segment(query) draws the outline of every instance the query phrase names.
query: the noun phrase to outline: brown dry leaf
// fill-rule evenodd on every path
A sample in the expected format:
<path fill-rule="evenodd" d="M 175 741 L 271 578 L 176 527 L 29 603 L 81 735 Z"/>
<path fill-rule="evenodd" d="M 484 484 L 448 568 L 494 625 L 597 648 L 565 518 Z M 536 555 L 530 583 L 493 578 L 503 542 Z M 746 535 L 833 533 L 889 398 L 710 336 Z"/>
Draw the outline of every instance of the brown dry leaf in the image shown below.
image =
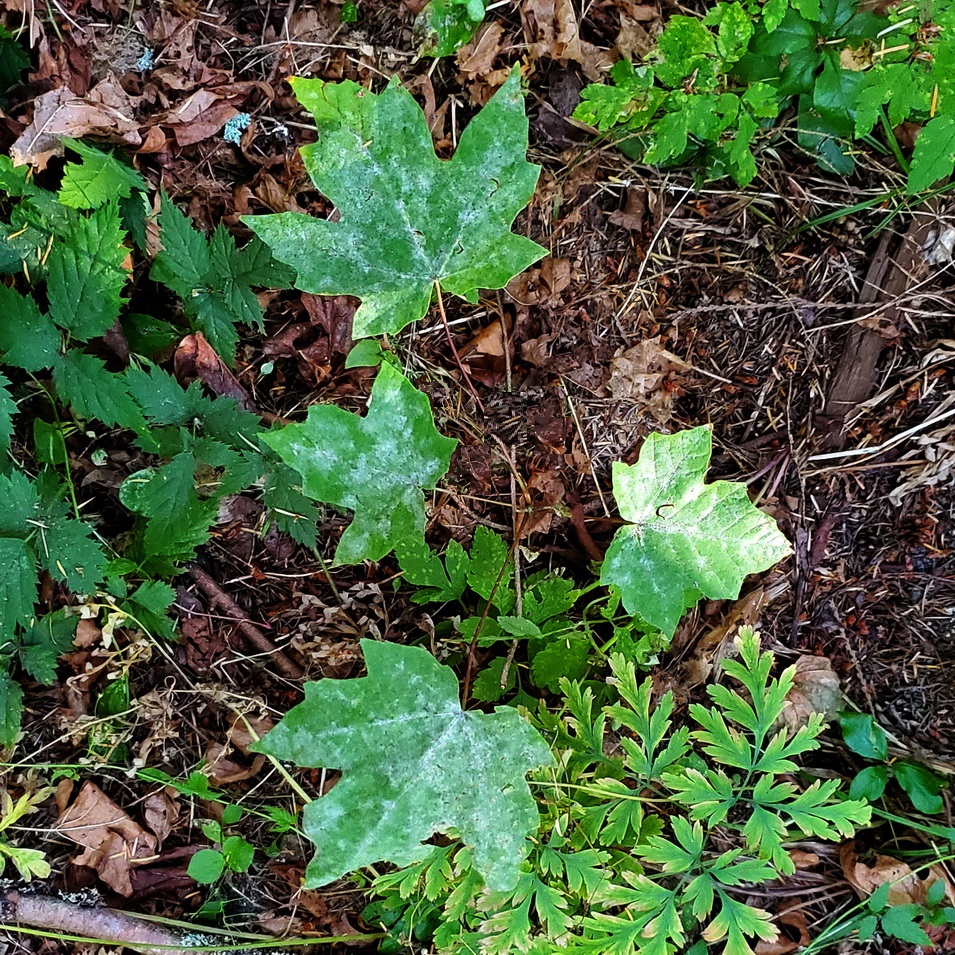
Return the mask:
<path fill-rule="evenodd" d="M 638 5 L 630 5 L 629 10 L 620 10 L 620 29 L 615 42 L 616 51 L 622 57 L 635 61 L 640 59 L 653 48 L 655 31 L 652 26 L 653 22 L 659 19 L 660 13 L 656 6 Z"/>
<path fill-rule="evenodd" d="M 496 21 L 483 26 L 474 37 L 457 52 L 456 57 L 460 71 L 458 79 L 467 87 L 471 103 L 476 106 L 483 106 L 488 102 L 494 93 L 506 80 L 509 73 L 509 67 L 492 69 L 493 62 L 502 54 L 505 43 L 503 39 L 504 30 L 501 24 Z"/>
<path fill-rule="evenodd" d="M 862 898 L 866 898 L 887 882 L 890 886 L 887 902 L 891 906 L 911 903 L 925 905 L 927 890 L 938 880 L 945 885 L 945 894 L 949 905 L 955 904 L 955 888 L 942 865 L 933 865 L 928 869 L 915 873 L 906 863 L 887 855 L 876 855 L 874 866 L 860 862 L 855 843 L 850 842 L 843 846 L 840 852 L 840 860 L 845 877 Z"/>
<path fill-rule="evenodd" d="M 646 191 L 642 189 L 628 188 L 624 209 L 614 211 L 609 218 L 610 223 L 617 226 L 633 232 L 641 232 L 643 228 L 646 210 Z"/>
<path fill-rule="evenodd" d="M 732 646 L 740 627 L 755 625 L 768 599 L 763 588 L 758 588 L 738 600 L 720 624 L 706 633 L 696 642 L 691 654 L 682 666 L 678 675 L 666 678 L 667 688 L 672 688 L 679 701 L 688 700 L 692 688 L 703 684 L 709 679 L 710 675 Z"/>
<path fill-rule="evenodd" d="M 812 940 L 809 929 L 807 920 L 801 908 L 792 908 L 784 914 L 777 917 L 773 920 L 779 934 L 776 939 L 772 941 L 760 940 L 755 947 L 755 955 L 788 955 L 809 945 Z M 796 900 L 787 898 L 787 906 L 791 906 Z"/>
<path fill-rule="evenodd" d="M 63 137 L 78 139 L 91 134 L 136 147 L 142 142 L 134 116 L 135 103 L 125 92 L 113 76 L 109 76 L 90 90 L 86 97 L 80 98 L 66 87 L 55 89 L 36 98 L 33 120 L 10 149 L 15 165 L 29 164 L 42 171 L 53 156 L 63 156 L 64 148 L 58 138 Z"/>
<path fill-rule="evenodd" d="M 459 357 L 466 366 L 469 376 L 490 387 L 496 387 L 505 378 L 507 367 L 507 353 L 512 354 L 512 345 L 509 334 L 506 339 L 504 329 L 500 321 L 495 321 L 480 330 L 465 346 L 458 350 Z"/>
<path fill-rule="evenodd" d="M 840 51 L 839 60 L 841 68 L 852 71 L 862 71 L 867 69 L 872 65 L 873 59 L 871 51 L 864 46 L 854 49 L 850 47 L 845 47 Z"/>
<path fill-rule="evenodd" d="M 610 52 L 581 39 L 577 17 L 571 0 L 524 0 L 523 14 L 531 28 L 530 55 L 536 59 L 545 56 L 561 61 L 572 60 L 580 65 L 585 76 L 592 82 L 599 82 L 614 62 Z"/>
<path fill-rule="evenodd" d="M 172 830 L 179 816 L 178 797 L 170 794 L 171 790 L 164 788 L 148 795 L 143 802 L 143 819 L 156 837 L 157 849 L 161 848 L 163 843 Z"/>
<path fill-rule="evenodd" d="M 83 852 L 72 860 L 76 864 L 93 868 L 102 880 L 119 894 L 127 897 L 133 894 L 131 871 L 133 867 L 155 858 L 157 838 L 136 822 L 92 782 L 86 781 L 83 785 L 75 802 L 56 820 L 55 829 L 72 841 L 85 847 Z"/>
<path fill-rule="evenodd" d="M 801 655 L 796 662 L 793 687 L 786 696 L 785 707 L 780 715 L 779 724 L 793 731 L 807 725 L 810 718 L 814 713 L 820 713 L 829 721 L 837 715 L 842 699 L 840 680 L 827 657 L 812 655 Z"/>
<path fill-rule="evenodd" d="M 610 365 L 610 377 L 605 388 L 610 396 L 618 400 L 629 399 L 642 405 L 661 424 L 670 421 L 675 389 L 667 385 L 679 385 L 683 380 L 676 375 L 677 370 L 689 369 L 689 365 L 677 356 L 663 348 L 661 335 L 644 341 L 627 350 L 618 350 Z"/>
<path fill-rule="evenodd" d="M 248 411 L 255 411 L 254 403 L 246 390 L 240 383 L 211 346 L 202 333 L 197 332 L 182 339 L 174 355 L 174 369 L 177 377 L 185 386 L 200 378 L 212 392 L 219 396 L 233 397 L 240 407 Z"/>
<path fill-rule="evenodd" d="M 553 470 L 535 471 L 526 485 L 531 494 L 531 512 L 526 514 L 520 526 L 520 535 L 523 540 L 534 533 L 545 533 L 550 530 L 554 516 L 555 507 L 564 500 L 566 492 L 560 471 Z"/>
<path fill-rule="evenodd" d="M 219 132 L 230 119 L 239 114 L 239 110 L 217 93 L 206 89 L 199 89 L 174 110 L 169 111 L 163 118 L 163 123 L 172 127 L 178 145 L 182 146 L 191 145 L 209 138 Z"/>

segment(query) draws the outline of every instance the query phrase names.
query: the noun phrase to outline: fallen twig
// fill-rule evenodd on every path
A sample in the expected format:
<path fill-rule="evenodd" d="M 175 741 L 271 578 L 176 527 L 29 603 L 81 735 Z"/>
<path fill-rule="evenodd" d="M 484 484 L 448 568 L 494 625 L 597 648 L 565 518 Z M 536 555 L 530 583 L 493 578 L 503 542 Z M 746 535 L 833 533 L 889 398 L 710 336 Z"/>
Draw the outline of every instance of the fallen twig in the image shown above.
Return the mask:
<path fill-rule="evenodd" d="M 208 947 L 223 942 L 222 938 L 191 931 L 185 931 L 146 921 L 124 912 L 96 905 L 84 904 L 83 900 L 40 893 L 15 885 L 7 885 L 0 890 L 0 927 L 26 925 L 69 936 L 80 936 L 102 942 L 113 942 L 146 955 L 168 955 L 170 949 Z"/>
<path fill-rule="evenodd" d="M 258 627 L 253 624 L 245 613 L 219 585 L 206 572 L 194 567 L 188 572 L 214 605 L 234 619 L 237 627 L 252 648 L 268 656 L 282 675 L 291 680 L 301 680 L 304 676 L 304 670 L 276 647 L 272 643 Z"/>

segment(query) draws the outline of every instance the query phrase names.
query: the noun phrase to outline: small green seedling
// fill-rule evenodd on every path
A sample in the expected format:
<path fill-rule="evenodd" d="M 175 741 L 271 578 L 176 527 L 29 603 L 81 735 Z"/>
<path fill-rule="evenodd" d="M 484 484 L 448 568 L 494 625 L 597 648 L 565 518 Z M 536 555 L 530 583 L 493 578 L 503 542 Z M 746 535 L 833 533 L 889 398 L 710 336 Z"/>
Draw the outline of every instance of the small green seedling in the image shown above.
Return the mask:
<path fill-rule="evenodd" d="M 201 826 L 203 833 L 210 841 L 218 844 L 219 848 L 201 849 L 191 858 L 186 873 L 199 884 L 210 885 L 216 882 L 226 870 L 236 873 L 243 873 L 248 871 L 254 859 L 254 847 L 240 835 L 224 835 L 224 828 L 235 824 L 241 820 L 244 811 L 238 805 L 230 804 L 223 808 L 221 823 L 214 820 L 205 820 Z"/>
<path fill-rule="evenodd" d="M 955 924 L 955 907 L 950 905 L 945 882 L 936 879 L 927 889 L 925 904 L 910 903 L 894 905 L 887 903 L 892 883 L 883 883 L 865 902 L 868 910 L 859 923 L 858 930 L 859 940 L 866 941 L 871 939 L 877 930 L 887 936 L 909 944 L 929 947 L 934 944 L 922 926 L 950 926 Z"/>
<path fill-rule="evenodd" d="M 914 807 L 921 812 L 934 815 L 942 812 L 944 805 L 941 793 L 946 787 L 946 781 L 920 762 L 908 759 L 889 761 L 887 735 L 869 714 L 855 713 L 842 713 L 839 718 L 844 740 L 851 750 L 861 756 L 876 761 L 876 765 L 867 766 L 856 775 L 851 784 L 850 795 L 854 798 L 864 798 L 872 803 L 882 797 L 890 780 L 895 780 L 906 794 Z"/>
<path fill-rule="evenodd" d="M 8 859 L 14 866 L 22 879 L 29 882 L 33 877 L 44 878 L 50 876 L 51 868 L 42 851 L 11 845 L 3 834 L 24 816 L 36 810 L 37 806 L 52 794 L 52 789 L 45 788 L 32 793 L 25 793 L 15 802 L 5 790 L 0 792 L 0 875 L 4 871 Z"/>

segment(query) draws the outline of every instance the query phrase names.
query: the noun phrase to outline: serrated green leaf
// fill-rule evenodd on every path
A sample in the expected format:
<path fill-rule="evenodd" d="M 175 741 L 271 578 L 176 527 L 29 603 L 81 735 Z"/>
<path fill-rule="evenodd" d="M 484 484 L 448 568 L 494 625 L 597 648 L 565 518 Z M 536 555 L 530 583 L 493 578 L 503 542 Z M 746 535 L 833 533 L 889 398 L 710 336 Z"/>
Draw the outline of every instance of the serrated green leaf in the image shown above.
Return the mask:
<path fill-rule="evenodd" d="M 35 548 L 39 563 L 57 580 L 64 580 L 72 591 L 88 595 L 102 579 L 107 559 L 100 546 L 91 536 L 91 528 L 81 521 L 60 517 L 49 521 L 38 531 Z"/>
<path fill-rule="evenodd" d="M 70 218 L 67 229 L 54 238 L 47 265 L 47 285 L 50 318 L 77 339 L 85 341 L 103 334 L 118 319 L 122 302 L 120 295 L 129 276 L 123 265 L 128 252 L 123 243 L 125 238 L 116 204 L 111 202 L 92 211 L 88 217 L 75 212 Z"/>
<path fill-rule="evenodd" d="M 0 538 L 0 565 L 3 569 L 0 579 L 0 646 L 13 639 L 17 626 L 27 626 L 33 615 L 34 604 L 37 600 L 38 582 L 34 552 L 25 541 L 14 538 Z"/>
<path fill-rule="evenodd" d="M 548 643 L 535 653 L 531 665 L 531 679 L 535 686 L 557 693 L 562 679 L 579 680 L 586 675 L 590 665 L 590 659 L 593 648 L 589 639 L 578 633 L 550 639 Z"/>
<path fill-rule="evenodd" d="M 417 603 L 453 601 L 460 598 L 464 593 L 467 583 L 466 576 L 469 559 L 460 544 L 453 540 L 449 542 L 444 561 L 428 547 L 422 539 L 407 538 L 396 543 L 395 552 L 405 580 L 416 587 L 426 589 L 417 591 L 411 598 Z"/>
<path fill-rule="evenodd" d="M 155 580 L 149 580 L 142 583 L 123 603 L 122 608 L 131 614 L 140 625 L 153 635 L 158 635 L 171 639 L 175 639 L 175 631 L 167 613 L 176 596 L 175 589 L 166 582 Z"/>
<path fill-rule="evenodd" d="M 35 485 L 23 472 L 15 471 L 8 475 L 0 474 L 0 537 L 28 537 L 36 527 L 34 523 L 40 516 L 40 497 Z"/>
<path fill-rule="evenodd" d="M 740 2 L 721 3 L 716 6 L 717 16 L 707 16 L 704 22 L 712 24 L 718 24 L 717 47 L 718 52 L 727 66 L 735 62 L 745 53 L 754 32 L 753 20 Z"/>
<path fill-rule="evenodd" d="M 65 166 L 58 198 L 62 204 L 75 209 L 88 209 L 97 208 L 116 198 L 128 198 L 135 189 L 146 193 L 148 186 L 145 181 L 135 170 L 116 159 L 112 154 L 103 152 L 80 141 L 65 139 L 62 144 L 82 158 L 80 163 L 70 162 Z"/>
<path fill-rule="evenodd" d="M 270 467 L 263 489 L 263 502 L 269 509 L 278 529 L 306 548 L 315 548 L 317 539 L 316 534 L 319 515 L 314 503 L 302 493 L 298 477 L 292 469 L 276 462 L 275 467 Z"/>
<path fill-rule="evenodd" d="M 12 747 L 20 730 L 22 710 L 22 689 L 9 673 L 9 657 L 0 657 L 0 745 L 7 747 Z M 9 639 L 3 635 L 3 609 L 0 603 L 0 639 Z M 2 590 L 0 590 L 0 600 L 2 600 Z M 0 553 L 2 553 L 2 545 L 0 545 Z"/>
<path fill-rule="evenodd" d="M 539 245 L 508 230 L 533 193 L 540 168 L 525 161 L 528 127 L 516 70 L 462 133 L 454 158 L 445 162 L 437 159 L 424 113 L 395 78 L 379 96 L 349 81 L 331 85 L 320 80 L 292 79 L 298 100 L 315 116 L 319 142 L 301 149 L 307 170 L 318 188 L 334 203 L 342 217 L 336 222 L 318 220 L 299 213 L 246 217 L 244 221 L 271 249 L 275 257 L 297 270 L 297 287 L 316 294 L 352 294 L 363 300 L 354 318 L 354 337 L 396 332 L 427 313 L 435 286 L 474 302 L 479 288 L 499 288 L 546 253 Z"/>
<path fill-rule="evenodd" d="M 656 76 L 671 89 L 680 89 L 688 77 L 693 76 L 694 85 L 701 90 L 713 89 L 717 81 L 717 66 L 720 62 L 714 36 L 698 17 L 671 16 L 658 39 L 659 62 L 655 64 Z"/>
<path fill-rule="evenodd" d="M 747 940 L 747 936 L 772 941 L 778 937 L 778 930 L 773 923 L 771 914 L 765 910 L 756 908 L 731 897 L 718 888 L 717 893 L 720 903 L 720 909 L 717 915 L 704 931 L 703 936 L 706 941 L 712 943 L 725 939 L 724 955 L 752 955 L 752 948 Z"/>
<path fill-rule="evenodd" d="M 262 435 L 262 440 L 303 477 L 303 493 L 316 500 L 354 511 L 354 518 L 342 536 L 335 557 L 336 565 L 382 559 L 400 540 L 423 537 L 425 518 L 423 489 L 433 488 L 447 470 L 456 441 L 438 434 L 427 398 L 390 364 L 383 365 L 373 386 L 367 415 L 363 418 L 334 406 L 311 406 L 305 422 Z"/>
<path fill-rule="evenodd" d="M 721 481 L 703 484 L 711 453 L 711 431 L 705 426 L 668 436 L 653 433 L 646 441 L 637 464 L 630 466 L 618 462 L 613 465 L 614 494 L 622 517 L 631 523 L 617 531 L 601 570 L 601 583 L 619 586 L 626 608 L 666 634 L 673 634 L 684 610 L 696 602 L 701 594 L 712 599 L 736 599 L 745 576 L 768 568 L 792 551 L 772 519 L 751 505 L 745 485 Z"/>
<path fill-rule="evenodd" d="M 913 904 L 895 905 L 889 906 L 881 917 L 881 927 L 883 932 L 890 936 L 905 942 L 915 945 L 932 946 L 932 941 L 919 923 L 922 913 L 920 905 Z"/>
<path fill-rule="evenodd" d="M 194 228 L 188 216 L 178 210 L 164 193 L 159 220 L 162 250 L 156 257 L 150 274 L 153 279 L 166 285 L 181 297 L 184 310 L 196 329 L 203 333 L 220 356 L 229 364 L 233 363 L 238 335 L 235 328 L 237 322 L 261 326 L 262 310 L 250 286 L 287 287 L 292 277 L 291 272 L 274 260 L 264 244 L 256 238 L 242 250 L 238 250 L 233 239 L 221 224 L 209 240 Z"/>
<path fill-rule="evenodd" d="M 467 572 L 467 581 L 472 590 L 485 600 L 489 601 L 502 613 L 507 615 L 513 607 L 515 599 L 512 582 L 513 569 L 509 545 L 500 537 L 482 524 L 476 528 L 470 552 L 470 561 Z"/>
<path fill-rule="evenodd" d="M 535 575 L 525 581 L 523 597 L 523 605 L 524 615 L 530 620 L 539 625 L 552 618 L 566 613 L 573 607 L 580 595 L 572 581 L 552 573 L 548 573 L 542 576 Z"/>
<path fill-rule="evenodd" d="M 41 312 L 33 299 L 21 295 L 10 287 L 0 284 L 0 314 L 4 315 L 0 326 L 0 352 L 5 363 L 33 372 L 50 367 L 58 357 L 60 346 L 60 334 L 49 317 Z"/>
<path fill-rule="evenodd" d="M 10 391 L 11 381 L 0 371 L 0 456 L 8 449 L 13 436 L 13 419 L 17 412 L 17 406 Z"/>
<path fill-rule="evenodd" d="M 676 794 L 674 798 L 688 808 L 692 819 L 707 819 L 711 825 L 721 825 L 738 802 L 738 796 L 731 780 L 721 771 L 708 770 L 705 774 L 698 769 L 690 767 L 679 773 L 662 773 L 661 781 Z"/>
<path fill-rule="evenodd" d="M 26 629 L 22 637 L 19 652 L 19 660 L 22 667 L 39 682 L 48 685 L 53 683 L 56 677 L 56 665 L 58 657 L 72 647 L 78 618 L 66 616 L 61 610 L 35 620 L 32 625 Z"/>
<path fill-rule="evenodd" d="M 941 179 L 949 177 L 955 168 L 955 116 L 944 115 L 934 117 L 922 128 L 917 137 L 908 176 L 907 191 L 910 195 L 928 189 Z"/>
<path fill-rule="evenodd" d="M 530 770 L 553 763 L 549 748 L 515 710 L 502 706 L 490 714 L 461 711 L 457 676 L 422 649 L 362 640 L 368 677 L 348 681 L 328 679 L 305 685 L 306 701 L 292 709 L 255 749 L 282 759 L 292 760 L 301 766 L 339 768 L 344 777 L 328 794 L 311 802 L 304 811 L 304 830 L 320 850 L 306 871 L 306 886 L 316 887 L 366 865 L 385 860 L 401 865 L 423 857 L 431 848 L 421 844 L 434 833 L 454 830 L 473 851 L 474 863 L 491 890 L 508 890 L 517 882 L 520 862 L 529 848 L 525 838 L 538 828 L 538 813 L 524 776 Z"/>
<path fill-rule="evenodd" d="M 186 305 L 196 294 L 205 287 L 205 279 L 210 267 L 210 253 L 208 240 L 193 227 L 190 218 L 180 211 L 164 192 L 161 199 L 161 209 L 158 219 L 162 249 L 155 257 L 150 274 L 152 279 L 165 285 L 177 293 Z"/>
<path fill-rule="evenodd" d="M 98 358 L 77 348 L 73 348 L 58 357 L 53 365 L 53 378 L 59 397 L 68 404 L 83 418 L 99 420 L 108 425 L 135 430 L 144 430 L 145 421 L 137 405 L 130 396 L 125 376 L 108 372 L 104 363 Z"/>
<path fill-rule="evenodd" d="M 131 475 L 120 488 L 120 499 L 124 506 L 146 518 L 146 526 L 141 540 L 145 559 L 158 558 L 160 568 L 167 568 L 194 555 L 195 549 L 207 540 L 217 514 L 216 500 L 200 500 L 196 492 L 195 481 L 196 460 L 192 452 L 182 452 L 158 470 L 148 469 Z"/>
<path fill-rule="evenodd" d="M 14 846 L 8 843 L 0 843 L 0 862 L 3 855 L 9 857 L 19 874 L 21 879 L 28 882 L 35 877 L 43 879 L 48 877 L 52 870 L 50 864 L 46 861 L 45 854 L 40 850 L 32 849 L 24 847 Z"/>
<path fill-rule="evenodd" d="M 513 689 L 516 682 L 516 668 L 513 664 L 509 667 L 507 679 L 502 687 L 501 679 L 507 659 L 502 656 L 491 661 L 478 675 L 475 679 L 471 691 L 471 697 L 480 702 L 496 702 Z"/>

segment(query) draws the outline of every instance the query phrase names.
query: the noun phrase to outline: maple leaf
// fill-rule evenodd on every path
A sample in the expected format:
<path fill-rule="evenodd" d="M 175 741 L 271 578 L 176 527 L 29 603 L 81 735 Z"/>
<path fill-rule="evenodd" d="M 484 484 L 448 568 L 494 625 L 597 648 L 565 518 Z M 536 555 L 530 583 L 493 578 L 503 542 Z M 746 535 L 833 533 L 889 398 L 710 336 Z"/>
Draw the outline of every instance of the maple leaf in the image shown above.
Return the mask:
<path fill-rule="evenodd" d="M 707 484 L 703 480 L 709 465 L 712 443 L 710 428 L 704 426 L 669 435 L 651 434 L 644 446 L 637 464 L 630 466 L 618 462 L 613 465 L 613 490 L 622 517 L 631 523 L 617 531 L 601 569 L 601 584 L 619 586 L 625 608 L 666 634 L 672 635 L 684 610 L 705 596 L 711 599 L 736 599 L 745 576 L 767 569 L 792 551 L 772 519 L 751 504 L 745 485 L 723 481 Z"/>
<path fill-rule="evenodd" d="M 343 534 L 335 555 L 335 564 L 381 559 L 405 538 L 422 539 L 425 521 L 423 488 L 433 488 L 447 471 L 456 440 L 442 436 L 435 428 L 428 399 L 389 363 L 384 363 L 373 385 L 368 412 L 363 418 L 334 406 L 311 406 L 306 421 L 260 436 L 285 462 L 303 476 L 303 493 L 314 500 L 355 511 L 354 519 Z"/>
<path fill-rule="evenodd" d="M 456 834 L 473 849 L 474 865 L 491 890 L 504 891 L 515 887 L 528 846 L 527 838 L 540 825 L 537 807 L 523 776 L 532 769 L 551 764 L 554 758 L 541 737 L 513 708 L 499 707 L 492 713 L 464 712 L 460 706 L 458 681 L 452 669 L 441 665 L 425 649 L 361 640 L 368 676 L 357 680 L 326 679 L 305 685 L 305 701 L 292 709 L 254 749 L 302 766 L 337 768 L 344 774 L 331 792 L 306 806 L 303 820 L 305 832 L 319 849 L 306 871 L 305 887 L 321 886 L 363 866 L 386 860 L 404 866 L 425 857 L 434 847 L 422 843 L 437 832 Z"/>
<path fill-rule="evenodd" d="M 540 168 L 527 162 L 528 125 L 516 70 L 464 131 L 451 161 L 437 159 L 424 113 L 395 78 L 378 96 L 349 81 L 335 84 L 297 78 L 290 81 L 300 102 L 313 113 L 319 133 L 319 142 L 301 149 L 305 165 L 316 186 L 337 206 L 341 220 L 333 222 L 293 213 L 243 218 L 250 228 L 269 245 L 275 257 L 298 271 L 297 287 L 317 295 L 355 295 L 363 301 L 354 318 L 354 338 L 393 333 L 426 314 L 435 287 L 475 302 L 478 288 L 502 288 L 514 276 L 547 253 L 530 239 L 510 233 L 510 226 L 533 194 Z"/>

